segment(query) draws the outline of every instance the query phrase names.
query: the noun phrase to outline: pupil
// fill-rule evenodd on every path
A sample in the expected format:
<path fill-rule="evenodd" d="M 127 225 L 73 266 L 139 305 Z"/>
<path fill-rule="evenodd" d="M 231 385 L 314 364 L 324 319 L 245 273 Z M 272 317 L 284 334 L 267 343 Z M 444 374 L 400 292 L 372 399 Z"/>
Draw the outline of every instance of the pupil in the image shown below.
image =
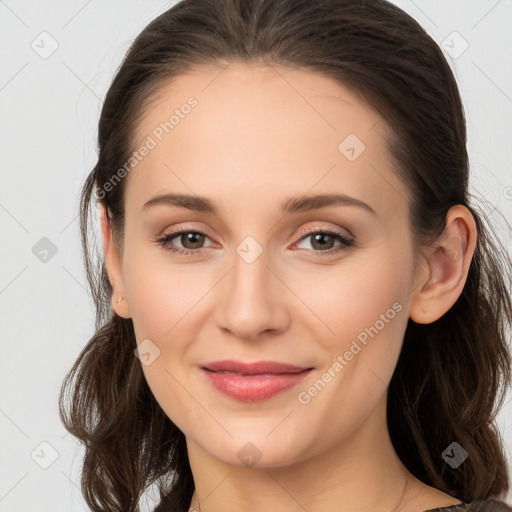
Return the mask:
<path fill-rule="evenodd" d="M 331 238 L 332 240 L 332 236 L 327 234 L 317 234 L 314 236 L 313 247 L 320 241 L 326 238 L 328 239 Z M 319 246 L 320 249 L 325 249 L 325 243 L 320 243 Z"/>
<path fill-rule="evenodd" d="M 185 247 L 187 247 L 187 242 L 188 243 L 190 243 L 195 246 L 193 247 L 188 247 L 189 248 L 193 248 L 191 249 L 198 248 L 194 245 L 200 245 L 202 240 L 200 239 L 204 238 L 204 236 L 198 233 L 187 233 L 184 235 L 186 243 L 183 243 L 183 239 L 182 242 Z M 196 238 L 199 237 L 199 241 L 194 239 Z"/>

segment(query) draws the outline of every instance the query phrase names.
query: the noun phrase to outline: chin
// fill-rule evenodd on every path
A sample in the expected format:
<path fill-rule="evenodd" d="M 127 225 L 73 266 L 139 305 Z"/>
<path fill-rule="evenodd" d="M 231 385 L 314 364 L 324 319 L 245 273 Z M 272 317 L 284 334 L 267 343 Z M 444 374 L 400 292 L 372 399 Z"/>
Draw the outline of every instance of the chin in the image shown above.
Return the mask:
<path fill-rule="evenodd" d="M 215 445 L 203 445 L 203 448 L 214 458 L 226 464 L 242 468 L 270 468 L 285 467 L 300 461 L 300 455 L 296 453 L 297 447 L 297 443 L 288 436 L 288 443 L 283 443 L 278 437 L 271 441 L 263 436 L 255 436 L 252 440 L 250 435 L 245 435 L 243 441 L 238 440 L 241 438 L 230 439 L 228 443 L 215 443 Z M 211 438 L 207 441 L 211 444 Z"/>

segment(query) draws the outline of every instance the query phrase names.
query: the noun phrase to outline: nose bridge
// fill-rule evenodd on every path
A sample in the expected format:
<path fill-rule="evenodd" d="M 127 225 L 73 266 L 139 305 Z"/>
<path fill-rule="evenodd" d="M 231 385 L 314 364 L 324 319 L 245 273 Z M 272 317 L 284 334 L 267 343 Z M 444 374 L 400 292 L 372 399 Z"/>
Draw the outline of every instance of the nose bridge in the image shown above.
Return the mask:
<path fill-rule="evenodd" d="M 238 337 L 251 338 L 257 336 L 260 332 L 271 329 L 279 329 L 283 327 L 282 323 L 286 316 L 284 312 L 283 305 L 274 287 L 282 286 L 267 266 L 270 262 L 269 253 L 253 236 L 247 236 L 235 249 L 232 261 L 232 269 L 226 277 L 226 283 L 219 301 L 218 316 L 218 325 L 229 330 Z"/>

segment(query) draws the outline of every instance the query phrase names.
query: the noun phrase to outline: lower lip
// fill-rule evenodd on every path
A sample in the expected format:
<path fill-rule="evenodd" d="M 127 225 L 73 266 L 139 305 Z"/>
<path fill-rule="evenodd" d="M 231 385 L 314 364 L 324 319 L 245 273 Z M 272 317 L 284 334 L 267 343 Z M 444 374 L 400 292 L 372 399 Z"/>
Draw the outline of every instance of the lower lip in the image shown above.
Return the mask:
<path fill-rule="evenodd" d="M 297 373 L 268 374 L 260 375 L 243 375 L 232 372 L 214 372 L 201 368 L 202 372 L 205 374 L 209 381 L 217 390 L 226 395 L 241 401 L 254 402 L 267 399 L 300 383 L 312 370 L 310 369 Z"/>

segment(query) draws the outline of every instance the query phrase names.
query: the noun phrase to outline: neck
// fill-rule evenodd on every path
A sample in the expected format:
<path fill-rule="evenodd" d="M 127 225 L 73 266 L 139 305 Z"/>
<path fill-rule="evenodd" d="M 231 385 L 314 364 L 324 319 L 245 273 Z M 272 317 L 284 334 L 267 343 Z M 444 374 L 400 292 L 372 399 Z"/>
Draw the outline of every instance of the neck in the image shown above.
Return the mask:
<path fill-rule="evenodd" d="M 410 502 L 421 484 L 404 466 L 394 451 L 386 425 L 386 405 L 384 397 L 363 425 L 359 426 L 351 436 L 335 447 L 330 446 L 314 456 L 285 466 L 257 467 L 232 466 L 212 457 L 197 444 L 187 439 L 188 452 L 196 489 L 191 502 L 191 508 L 201 512 L 268 512 L 277 510 L 319 512 L 331 512 L 378 510 L 385 512 L 405 511 L 404 503 Z"/>

